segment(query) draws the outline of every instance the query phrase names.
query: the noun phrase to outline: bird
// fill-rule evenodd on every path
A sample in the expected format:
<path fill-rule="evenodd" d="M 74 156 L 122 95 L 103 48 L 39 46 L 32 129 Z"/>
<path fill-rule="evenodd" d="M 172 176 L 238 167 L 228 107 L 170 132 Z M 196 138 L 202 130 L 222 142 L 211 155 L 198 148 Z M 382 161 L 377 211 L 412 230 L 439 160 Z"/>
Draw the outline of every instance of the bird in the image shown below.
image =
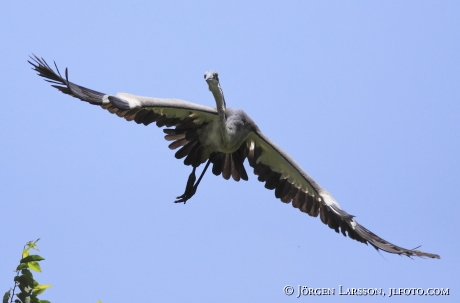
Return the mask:
<path fill-rule="evenodd" d="M 139 124 L 148 125 L 155 122 L 158 127 L 164 127 L 165 139 L 172 142 L 168 145 L 171 150 L 178 149 L 174 156 L 178 159 L 183 159 L 184 164 L 193 168 L 187 180 L 184 193 L 176 198 L 175 203 L 185 203 L 196 194 L 197 188 L 208 168 L 212 163 L 212 174 L 221 176 L 228 181 L 231 177 L 234 181 L 249 180 L 244 164 L 247 160 L 254 173 L 267 189 L 274 190 L 275 197 L 288 204 L 313 217 L 319 217 L 322 222 L 334 231 L 357 241 L 389 253 L 410 257 L 423 257 L 440 259 L 439 255 L 420 251 L 417 247 L 413 249 L 406 249 L 391 243 L 378 236 L 357 222 L 354 216 L 347 213 L 326 189 L 322 187 L 311 177 L 284 151 L 263 134 L 257 125 L 243 110 L 227 108 L 218 73 L 212 70 L 205 73 L 204 78 L 215 100 L 216 108 L 210 107 L 172 98 L 158 98 L 139 96 L 127 93 L 107 94 L 81 86 L 69 81 L 68 68 L 63 77 L 54 61 L 55 71 L 44 59 L 32 54 L 28 61 L 36 72 L 54 87 L 63 93 L 100 107 L 128 121 L 134 121 Z M 196 170 L 201 164 L 205 165 L 198 179 L 196 177 Z"/>

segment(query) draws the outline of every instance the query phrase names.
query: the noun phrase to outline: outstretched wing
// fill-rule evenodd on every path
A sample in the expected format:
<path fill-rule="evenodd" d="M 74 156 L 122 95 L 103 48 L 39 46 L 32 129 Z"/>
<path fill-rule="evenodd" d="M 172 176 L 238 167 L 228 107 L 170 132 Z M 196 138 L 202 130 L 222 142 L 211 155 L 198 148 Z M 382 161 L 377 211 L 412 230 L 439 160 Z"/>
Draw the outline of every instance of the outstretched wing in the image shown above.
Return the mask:
<path fill-rule="evenodd" d="M 129 121 L 134 121 L 139 124 L 149 125 L 151 123 L 156 122 L 157 127 L 175 127 L 172 129 L 163 129 L 166 134 L 165 139 L 169 141 L 173 141 L 169 146 L 170 150 L 180 148 L 175 155 L 178 159 L 185 158 L 184 164 L 189 165 L 197 166 L 204 162 L 209 156 L 209 151 L 205 150 L 200 142 L 199 137 L 202 128 L 211 123 L 215 122 L 217 118 L 217 111 L 213 108 L 177 99 L 153 98 L 132 95 L 125 93 L 118 93 L 116 96 L 103 93 L 74 84 L 68 80 L 68 69 L 65 70 L 65 79 L 60 73 L 56 65 L 56 72 L 47 64 L 45 60 L 34 55 L 29 62 L 32 65 L 34 70 L 48 82 L 52 83 L 52 86 L 64 93 L 94 105 L 98 105 L 112 113 Z"/>
<path fill-rule="evenodd" d="M 259 130 L 250 133 L 246 142 L 247 154 L 250 166 L 254 167 L 254 173 L 258 176 L 258 180 L 265 183 L 265 187 L 271 190 L 275 189 L 275 196 L 285 203 L 292 202 L 292 206 L 314 217 L 320 216 L 321 221 L 337 232 L 363 243 L 368 243 L 378 250 L 382 250 L 387 252 L 411 257 L 414 256 L 434 258 L 440 259 L 438 255 L 424 252 L 414 249 L 406 249 L 393 244 L 383 239 L 370 231 L 358 223 L 353 216 L 344 211 L 331 195 L 319 185 L 286 153 L 267 138 Z"/>

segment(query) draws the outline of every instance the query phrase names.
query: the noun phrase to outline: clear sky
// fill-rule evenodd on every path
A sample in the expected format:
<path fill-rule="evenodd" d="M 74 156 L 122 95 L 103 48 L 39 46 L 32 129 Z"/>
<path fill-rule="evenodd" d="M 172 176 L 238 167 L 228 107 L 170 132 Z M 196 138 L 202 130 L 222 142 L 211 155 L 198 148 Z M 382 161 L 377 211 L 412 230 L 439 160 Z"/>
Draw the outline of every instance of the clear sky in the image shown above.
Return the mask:
<path fill-rule="evenodd" d="M 285 285 L 330 288 L 383 288 L 387 297 L 373 296 L 372 300 L 384 302 L 452 302 L 459 298 L 459 233 L 458 229 L 460 168 L 460 3 L 455 1 L 166 1 L 1 1 L 0 12 L 2 117 L 0 121 L 0 186 L 2 213 L 0 224 L 0 291 L 6 291 L 11 285 L 23 243 L 38 238 L 44 273 L 35 275 L 37 281 L 54 285 L 41 296 L 53 302 L 268 302 L 319 301 L 356 302 L 353 296 L 289 297 L 282 292 Z M 202 75 L 208 69 L 218 70 L 228 107 L 244 108 L 267 136 L 288 152 L 317 182 L 330 191 L 346 211 L 356 216 L 360 223 L 388 241 L 407 248 L 423 245 L 422 250 L 441 255 L 441 260 L 410 259 L 381 252 L 336 233 L 319 221 L 277 200 L 249 170 L 249 182 L 227 181 L 208 172 L 195 195 L 186 205 L 172 203 L 182 192 L 191 169 L 175 158 L 159 128 L 129 123 L 103 110 L 60 93 L 33 73 L 26 59 L 31 52 L 59 65 L 62 71 L 68 66 L 70 81 L 107 93 L 127 92 L 140 95 L 178 98 L 214 107 L 214 102 Z M 449 297 L 403 296 L 388 298 L 389 287 L 451 288 Z"/>

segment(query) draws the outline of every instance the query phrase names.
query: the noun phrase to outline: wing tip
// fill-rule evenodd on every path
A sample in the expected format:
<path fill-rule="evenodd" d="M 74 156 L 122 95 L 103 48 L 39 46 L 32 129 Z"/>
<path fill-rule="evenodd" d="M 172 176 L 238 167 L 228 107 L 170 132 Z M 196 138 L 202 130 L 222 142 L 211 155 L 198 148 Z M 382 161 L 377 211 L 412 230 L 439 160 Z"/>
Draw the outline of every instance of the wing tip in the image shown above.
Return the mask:
<path fill-rule="evenodd" d="M 418 250 L 419 246 L 413 249 L 406 249 L 389 242 L 378 236 L 354 220 L 352 221 L 356 224 L 353 230 L 363 239 L 368 243 L 372 245 L 375 249 L 384 251 L 388 253 L 401 255 L 409 257 L 419 257 L 423 258 L 425 257 L 435 259 L 440 259 L 439 255 Z"/>

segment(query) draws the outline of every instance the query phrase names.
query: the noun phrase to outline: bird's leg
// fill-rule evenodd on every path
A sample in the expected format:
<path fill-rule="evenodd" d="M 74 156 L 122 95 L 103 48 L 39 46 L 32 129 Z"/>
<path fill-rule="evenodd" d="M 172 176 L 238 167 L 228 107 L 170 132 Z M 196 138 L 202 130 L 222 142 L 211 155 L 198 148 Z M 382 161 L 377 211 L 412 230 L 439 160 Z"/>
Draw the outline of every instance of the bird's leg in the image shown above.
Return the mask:
<path fill-rule="evenodd" d="M 191 196 L 189 198 L 189 194 L 193 188 L 196 178 L 195 172 L 196 168 L 194 165 L 191 173 L 186 184 L 186 188 L 184 194 L 175 198 L 178 199 L 173 202 L 177 203 L 184 202 L 184 204 Z"/>
<path fill-rule="evenodd" d="M 196 192 L 197 188 L 203 177 L 211 162 L 211 159 L 208 159 L 208 161 L 205 166 L 198 180 L 193 187 L 192 191 L 192 195 L 191 194 L 190 199 Z"/>
<path fill-rule="evenodd" d="M 189 176 L 184 194 L 180 196 L 177 197 L 177 200 L 175 200 L 175 203 L 179 203 L 183 202 L 185 204 L 187 200 L 191 198 L 196 192 L 197 188 L 205 173 L 211 162 L 211 157 L 207 162 L 197 182 L 195 183 L 196 178 L 195 173 L 196 168 L 194 165 L 192 172 Z"/>

